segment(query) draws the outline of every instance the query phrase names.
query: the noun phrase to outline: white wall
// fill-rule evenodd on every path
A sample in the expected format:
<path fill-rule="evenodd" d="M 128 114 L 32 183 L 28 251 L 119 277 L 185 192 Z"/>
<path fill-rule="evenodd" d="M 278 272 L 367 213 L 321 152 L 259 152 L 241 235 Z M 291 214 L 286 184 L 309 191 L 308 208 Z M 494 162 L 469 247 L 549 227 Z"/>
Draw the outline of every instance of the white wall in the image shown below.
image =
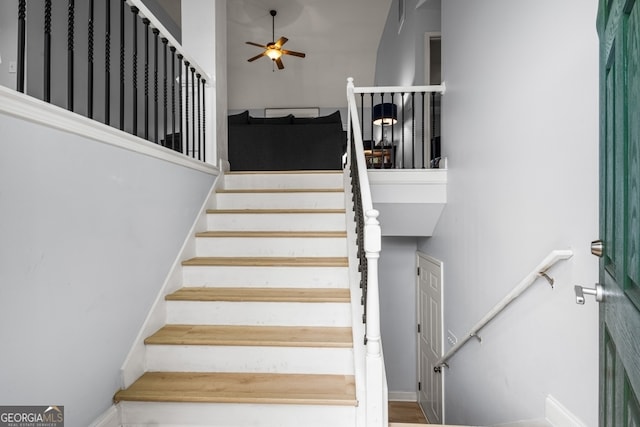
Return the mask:
<path fill-rule="evenodd" d="M 273 0 L 269 2 L 245 1 L 228 1 L 228 58 L 229 108 L 234 110 L 261 109 L 268 107 L 316 107 L 336 109 L 345 105 L 345 91 L 348 77 L 354 77 L 358 86 L 371 86 L 373 82 L 376 50 L 391 0 L 308 1 Z M 272 21 L 269 11 L 272 7 L 279 12 L 275 18 L 275 39 L 283 35 L 289 38 L 286 49 L 307 53 L 305 59 L 288 56 L 282 59 L 286 69 L 278 71 L 265 57 L 249 64 L 247 59 L 261 52 L 259 48 L 245 45 L 246 40 L 263 44 L 272 38 Z"/>
<path fill-rule="evenodd" d="M 3 405 L 64 404 L 67 426 L 86 426 L 111 405 L 113 395 L 120 387 L 120 368 L 213 182 L 214 176 L 73 135 L 31 124 L 12 117 L 0 115 L 1 140 L 0 176 L 0 340 L 2 347 L 0 354 L 0 401 Z"/>
<path fill-rule="evenodd" d="M 433 237 L 419 242 L 418 248 L 444 262 L 444 305 L 445 327 L 460 337 L 553 249 L 571 247 L 576 253 L 570 261 L 559 264 L 550 274 L 557 279 L 554 291 L 542 279 L 481 332 L 482 344 L 473 340 L 451 360 L 446 374 L 446 423 L 485 425 L 544 416 L 544 396 L 551 394 L 589 426 L 597 425 L 598 391 L 598 308 L 592 298 L 583 306 L 575 305 L 574 284 L 592 285 L 597 279 L 597 259 L 588 253 L 589 242 L 598 236 L 598 48 L 595 23 L 597 1 L 576 0 L 490 0 L 480 1 L 448 0 L 442 3 L 443 76 L 448 88 L 443 100 L 443 154 L 449 158 L 448 203 Z"/>
<path fill-rule="evenodd" d="M 15 89 L 17 73 L 9 73 L 9 65 L 11 61 L 17 62 L 17 50 L 18 12 L 18 0 L 5 0 L 0 3 L 0 59 L 3 61 L 0 64 L 0 85 Z"/>

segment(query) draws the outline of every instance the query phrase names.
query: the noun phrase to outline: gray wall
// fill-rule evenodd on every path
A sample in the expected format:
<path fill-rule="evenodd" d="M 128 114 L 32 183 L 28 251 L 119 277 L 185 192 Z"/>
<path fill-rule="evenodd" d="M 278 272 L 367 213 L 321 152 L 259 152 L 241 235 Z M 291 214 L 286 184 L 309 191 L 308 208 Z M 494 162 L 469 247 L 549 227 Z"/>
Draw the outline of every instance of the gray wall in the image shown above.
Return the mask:
<path fill-rule="evenodd" d="M 440 32 L 441 28 L 440 9 L 441 0 L 428 0 L 416 10 L 417 0 L 405 0 L 405 18 L 400 32 L 398 32 L 399 26 L 398 0 L 393 0 L 378 50 L 375 74 L 375 85 L 385 86 L 390 85 L 398 85 L 407 86 L 424 84 L 424 33 L 429 32 Z"/>
<path fill-rule="evenodd" d="M 0 161 L 0 340 L 3 344 L 0 356 L 0 403 L 7 405 L 53 404 L 64 405 L 68 426 L 86 426 L 110 406 L 114 392 L 120 387 L 120 368 L 214 180 L 213 176 L 74 135 L 31 124 L 12 117 L 0 115 L 2 155 Z"/>
<path fill-rule="evenodd" d="M 392 398 L 410 398 L 409 393 L 417 393 L 417 354 L 416 327 L 417 323 L 416 314 L 416 264 L 415 260 L 417 244 L 415 238 L 399 237 L 384 237 L 382 243 L 382 250 L 379 265 L 379 273 L 381 320 L 381 329 L 388 385 Z"/>
<path fill-rule="evenodd" d="M 442 1 L 442 35 L 443 75 L 448 87 L 443 100 L 443 152 L 449 161 L 448 203 L 432 238 L 419 241 L 419 249 L 444 262 L 444 327 L 460 337 L 553 249 L 573 248 L 575 257 L 556 266 L 551 275 L 557 279 L 554 291 L 542 279 L 481 332 L 482 344 L 472 341 L 451 360 L 446 374 L 446 423 L 485 425 L 544 416 L 544 398 L 550 394 L 591 427 L 597 425 L 598 391 L 598 308 L 592 298 L 583 306 L 575 305 L 574 284 L 593 284 L 597 279 L 597 259 L 588 253 L 589 242 L 598 237 L 598 47 L 595 24 L 597 2 L 578 0 L 487 0 L 480 2 L 464 0 Z"/>
<path fill-rule="evenodd" d="M 5 0 L 0 2 L 0 54 L 2 62 L 0 65 L 0 85 L 15 89 L 16 87 L 16 73 L 9 73 L 9 65 L 11 61 L 17 61 L 17 32 L 18 0 Z"/>

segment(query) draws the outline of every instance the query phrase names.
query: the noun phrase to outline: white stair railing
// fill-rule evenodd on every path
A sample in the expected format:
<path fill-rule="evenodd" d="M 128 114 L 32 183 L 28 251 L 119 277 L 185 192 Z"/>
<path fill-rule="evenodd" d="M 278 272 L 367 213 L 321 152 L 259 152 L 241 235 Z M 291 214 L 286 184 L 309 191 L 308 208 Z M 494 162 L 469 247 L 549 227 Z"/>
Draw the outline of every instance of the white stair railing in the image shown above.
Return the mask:
<path fill-rule="evenodd" d="M 379 94 L 390 93 L 393 102 L 393 94 L 405 94 L 422 93 L 423 99 L 425 93 L 445 93 L 445 85 L 402 87 L 355 87 L 353 78 L 349 78 L 347 83 L 348 119 L 348 130 L 347 165 L 351 170 L 352 186 L 354 190 L 354 205 L 357 227 L 357 235 L 362 280 L 361 284 L 365 309 L 364 315 L 366 352 L 365 357 L 365 379 L 364 396 L 359 396 L 360 403 L 364 404 L 366 421 L 362 425 L 369 427 L 388 426 L 387 406 L 388 396 L 380 329 L 380 307 L 378 277 L 378 261 L 381 249 L 381 231 L 378 219 L 379 212 L 373 208 L 368 176 L 367 165 L 364 148 L 362 128 L 362 118 L 358 114 L 358 105 L 354 94 Z"/>
<path fill-rule="evenodd" d="M 547 275 L 547 271 L 558 262 L 562 260 L 567 260 L 573 256 L 573 251 L 569 249 L 564 250 L 555 250 L 550 253 L 528 274 L 499 302 L 479 321 L 473 326 L 465 336 L 434 364 L 434 372 L 440 372 L 443 366 L 448 367 L 447 361 L 455 354 L 472 338 L 479 338 L 477 334 L 483 328 L 511 303 L 530 287 L 538 278 L 543 277 L 553 286 L 554 280 Z"/>
<path fill-rule="evenodd" d="M 360 403 L 364 403 L 366 421 L 362 424 L 368 427 L 379 427 L 388 425 L 387 409 L 388 399 L 380 330 L 380 310 L 378 280 L 378 261 L 381 248 L 381 234 L 380 225 L 377 219 L 379 213 L 373 208 L 363 148 L 361 127 L 359 122 L 354 94 L 353 78 L 349 78 L 347 86 L 348 120 L 350 131 L 348 135 L 347 164 L 351 166 L 352 179 L 355 184 L 354 195 L 358 200 L 354 201 L 356 222 L 364 226 L 358 226 L 359 251 L 363 251 L 366 258 L 366 266 L 361 265 L 363 280 L 362 284 L 365 308 L 365 340 L 366 344 L 365 367 L 365 396 L 359 396 Z"/>

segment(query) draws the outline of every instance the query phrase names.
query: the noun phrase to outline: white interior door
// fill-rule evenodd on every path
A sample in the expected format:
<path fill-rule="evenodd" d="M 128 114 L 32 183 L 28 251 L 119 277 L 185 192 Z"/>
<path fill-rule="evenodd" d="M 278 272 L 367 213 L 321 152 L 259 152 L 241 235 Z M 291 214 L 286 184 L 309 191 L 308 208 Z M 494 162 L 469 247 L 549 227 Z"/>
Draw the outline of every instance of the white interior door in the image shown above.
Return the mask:
<path fill-rule="evenodd" d="M 418 402 L 430 423 L 440 424 L 444 422 L 444 409 L 442 373 L 434 373 L 435 362 L 441 357 L 443 345 L 442 296 L 442 263 L 426 255 L 417 253 L 417 262 L 418 282 L 417 286 L 418 300 L 417 312 L 418 316 L 418 363 L 419 381 Z"/>

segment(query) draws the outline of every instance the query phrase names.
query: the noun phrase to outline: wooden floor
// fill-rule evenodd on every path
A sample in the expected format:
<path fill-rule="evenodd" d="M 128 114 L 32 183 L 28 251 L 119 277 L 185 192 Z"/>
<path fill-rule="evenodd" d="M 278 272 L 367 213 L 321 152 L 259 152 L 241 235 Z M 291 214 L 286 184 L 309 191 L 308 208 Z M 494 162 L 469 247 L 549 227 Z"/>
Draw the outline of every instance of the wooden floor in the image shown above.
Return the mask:
<path fill-rule="evenodd" d="M 417 402 L 389 401 L 389 422 L 401 423 L 424 424 L 429 424 L 425 417 Z"/>

